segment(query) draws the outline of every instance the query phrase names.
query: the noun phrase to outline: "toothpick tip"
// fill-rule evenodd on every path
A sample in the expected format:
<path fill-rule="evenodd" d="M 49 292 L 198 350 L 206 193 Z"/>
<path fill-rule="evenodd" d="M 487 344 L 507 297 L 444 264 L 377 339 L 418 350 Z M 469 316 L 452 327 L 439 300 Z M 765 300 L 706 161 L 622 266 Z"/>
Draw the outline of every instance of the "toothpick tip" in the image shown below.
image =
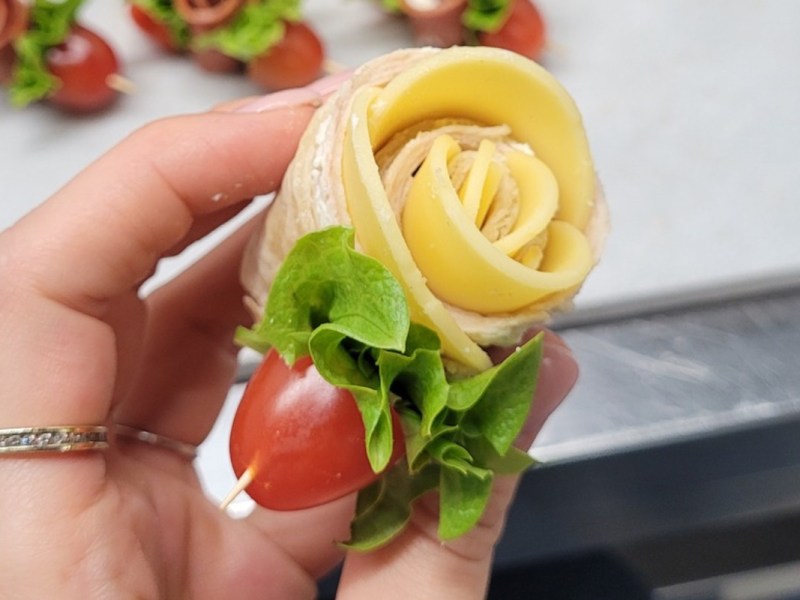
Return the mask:
<path fill-rule="evenodd" d="M 350 68 L 345 64 L 335 60 L 328 57 L 324 59 L 322 68 L 324 75 L 330 75 L 342 72 L 347 70 Z"/>
<path fill-rule="evenodd" d="M 117 73 L 112 73 L 106 77 L 105 83 L 110 88 L 118 92 L 126 95 L 130 95 L 136 92 L 136 84 L 131 80 Z"/>
<path fill-rule="evenodd" d="M 242 474 L 234 486 L 220 504 L 219 509 L 223 512 L 227 510 L 230 505 L 253 481 L 255 477 L 256 470 L 254 466 L 249 466 Z"/>

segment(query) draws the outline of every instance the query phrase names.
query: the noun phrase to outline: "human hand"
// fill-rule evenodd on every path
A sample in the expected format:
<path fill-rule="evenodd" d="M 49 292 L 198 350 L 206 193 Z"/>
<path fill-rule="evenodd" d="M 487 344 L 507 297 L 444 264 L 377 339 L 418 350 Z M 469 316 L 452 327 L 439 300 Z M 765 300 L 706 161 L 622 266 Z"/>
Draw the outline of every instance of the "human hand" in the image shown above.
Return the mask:
<path fill-rule="evenodd" d="M 71 181 L 51 199 L 0 236 L 0 333 L 0 428 L 123 423 L 195 445 L 201 443 L 214 424 L 237 366 L 232 330 L 247 320 L 238 279 L 240 257 L 252 227 L 243 227 L 192 268 L 144 299 L 139 296 L 140 285 L 152 274 L 159 258 L 178 252 L 238 212 L 251 197 L 275 190 L 323 90 L 311 88 L 202 114 L 164 120 L 137 131 Z M 233 520 L 206 498 L 191 461 L 159 447 L 112 439 L 111 448 L 102 452 L 3 455 L 0 462 L 1 597 L 116 598 L 294 598 L 314 597 L 316 579 L 343 558 L 333 541 L 346 539 L 353 497 L 295 514 L 258 510 L 248 519 Z M 465 598 L 483 596 L 492 556 L 517 479 L 510 477 L 497 480 L 494 497 L 479 527 L 457 541 L 442 545 L 435 537 L 435 520 L 424 503 L 412 526 L 394 543 L 373 553 L 347 555 L 339 595 L 343 598 L 406 597 Z M 521 445 L 528 445 L 547 416 L 564 397 L 578 376 L 574 359 L 555 335 L 548 334 L 533 415 Z"/>

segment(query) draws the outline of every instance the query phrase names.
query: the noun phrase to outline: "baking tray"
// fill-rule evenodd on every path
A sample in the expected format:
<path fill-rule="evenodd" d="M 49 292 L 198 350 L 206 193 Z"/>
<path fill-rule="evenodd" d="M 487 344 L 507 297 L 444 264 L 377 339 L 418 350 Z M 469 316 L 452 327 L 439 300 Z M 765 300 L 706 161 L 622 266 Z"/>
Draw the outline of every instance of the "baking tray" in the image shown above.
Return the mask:
<path fill-rule="evenodd" d="M 724 286 L 577 313 L 556 324 L 576 353 L 582 369 L 580 382 L 567 402 L 556 412 L 533 451 L 545 464 L 525 475 L 510 517 L 510 525 L 497 553 L 498 578 L 526 569 L 532 574 L 542 565 L 587 564 L 609 561 L 608 573 L 628 570 L 624 586 L 636 581 L 652 588 L 702 580 L 800 560 L 800 329 L 800 278 L 794 272 Z M 783 598 L 800 598 L 800 572 L 796 595 Z"/>

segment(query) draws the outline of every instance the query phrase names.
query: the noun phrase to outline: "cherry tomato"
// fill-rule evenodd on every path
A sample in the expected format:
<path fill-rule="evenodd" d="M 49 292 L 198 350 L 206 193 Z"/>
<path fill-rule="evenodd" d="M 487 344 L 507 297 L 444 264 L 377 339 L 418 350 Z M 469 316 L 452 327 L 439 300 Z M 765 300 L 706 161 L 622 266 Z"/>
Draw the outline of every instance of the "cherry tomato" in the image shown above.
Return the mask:
<path fill-rule="evenodd" d="M 265 54 L 254 59 L 248 64 L 248 72 L 250 77 L 268 90 L 276 90 L 306 85 L 318 77 L 321 71 L 324 58 L 324 50 L 321 40 L 306 23 L 293 23 L 287 22 L 284 37 Z"/>
<path fill-rule="evenodd" d="M 181 51 L 180 45 L 177 43 L 168 27 L 153 18 L 146 10 L 135 4 L 130 4 L 130 12 L 132 19 L 139 29 L 161 48 L 169 52 L 176 53 Z"/>
<path fill-rule="evenodd" d="M 530 0 L 513 0 L 507 19 L 496 32 L 481 32 L 478 37 L 480 45 L 503 48 L 513 51 L 532 59 L 536 59 L 544 49 L 546 38 L 546 30 L 544 21 L 539 11 Z"/>
<path fill-rule="evenodd" d="M 363 422 L 354 398 L 348 391 L 333 386 L 324 380 L 308 358 L 297 361 L 293 367 L 288 367 L 276 352 L 271 351 L 253 375 L 246 389 L 233 422 L 230 443 L 231 462 L 238 478 L 249 468 L 254 469 L 254 480 L 247 489 L 247 494 L 260 505 L 274 510 L 295 510 L 323 504 L 363 488 L 378 478 L 370 466 L 366 455 Z M 391 465 L 404 453 L 403 433 L 397 415 L 393 413 L 394 451 Z"/>
<path fill-rule="evenodd" d="M 88 112 L 105 108 L 115 100 L 117 92 L 108 85 L 108 78 L 118 72 L 118 62 L 114 51 L 99 35 L 77 24 L 62 43 L 47 50 L 45 58 L 49 72 L 60 80 L 60 86 L 48 99 L 60 107 L 73 112 Z"/>
<path fill-rule="evenodd" d="M 16 55 L 12 46 L 9 45 L 4 47 L 0 48 L 0 84 L 9 84 L 13 77 L 13 72 L 16 59 Z"/>
<path fill-rule="evenodd" d="M 228 56 L 217 50 L 213 49 L 198 51 L 193 53 L 194 59 L 199 66 L 206 71 L 214 73 L 230 73 L 243 71 L 243 63 L 232 57 Z"/>

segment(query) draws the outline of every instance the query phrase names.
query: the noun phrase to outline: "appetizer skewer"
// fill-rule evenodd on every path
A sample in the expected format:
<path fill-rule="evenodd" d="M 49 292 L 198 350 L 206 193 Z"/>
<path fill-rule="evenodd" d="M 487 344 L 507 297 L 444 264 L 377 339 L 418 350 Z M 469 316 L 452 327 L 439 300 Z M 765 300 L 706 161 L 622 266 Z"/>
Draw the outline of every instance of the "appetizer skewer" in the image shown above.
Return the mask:
<path fill-rule="evenodd" d="M 83 0 L 66 0 L 59 2 L 48 0 L 36 0 L 29 6 L 19 0 L 3 0 L 0 4 L 0 30 L 5 31 L 0 36 L 0 80 L 7 85 L 10 99 L 13 105 L 23 107 L 33 102 L 45 101 L 66 111 L 85 113 L 105 109 L 115 101 L 120 91 L 129 91 L 130 85 L 119 73 L 119 62 L 113 49 L 100 35 L 80 24 L 76 16 Z"/>
<path fill-rule="evenodd" d="M 131 16 L 139 28 L 159 46 L 167 51 L 190 54 L 204 70 L 215 72 L 230 72 L 245 71 L 251 79 L 267 90 L 275 90 L 305 85 L 318 77 L 323 71 L 325 52 L 320 38 L 308 23 L 303 20 L 299 0 L 131 0 Z"/>
<path fill-rule="evenodd" d="M 533 62 L 503 49 L 457 47 L 398 51 L 362 66 L 315 114 L 261 230 L 245 254 L 243 280 L 257 325 L 239 333 L 238 341 L 267 355 L 245 392 L 231 433 L 231 459 L 242 489 L 263 506 L 285 510 L 308 507 L 360 490 L 348 547 L 367 550 L 387 543 L 407 525 L 418 496 L 435 489 L 440 497 L 439 537 L 447 540 L 469 531 L 482 515 L 495 474 L 517 472 L 531 464 L 530 456 L 512 446 L 529 412 L 541 353 L 541 335 L 521 344 L 523 332 L 568 306 L 600 255 L 606 224 L 605 207 L 577 107 L 553 77 Z M 499 365 L 492 365 L 485 347 L 522 344 Z M 349 406 L 352 416 L 335 425 L 321 424 Z M 315 405 L 313 398 L 337 398 L 336 403 Z M 351 435 L 360 449 L 354 458 L 351 450 Z M 370 468 L 347 470 L 357 463 Z"/>
<path fill-rule="evenodd" d="M 455 45 L 481 45 L 509 49 L 535 61 L 541 56 L 546 44 L 546 29 L 543 17 L 532 0 L 379 0 L 383 7 L 390 12 L 404 16 L 408 20 L 418 44 L 445 48 Z"/>

